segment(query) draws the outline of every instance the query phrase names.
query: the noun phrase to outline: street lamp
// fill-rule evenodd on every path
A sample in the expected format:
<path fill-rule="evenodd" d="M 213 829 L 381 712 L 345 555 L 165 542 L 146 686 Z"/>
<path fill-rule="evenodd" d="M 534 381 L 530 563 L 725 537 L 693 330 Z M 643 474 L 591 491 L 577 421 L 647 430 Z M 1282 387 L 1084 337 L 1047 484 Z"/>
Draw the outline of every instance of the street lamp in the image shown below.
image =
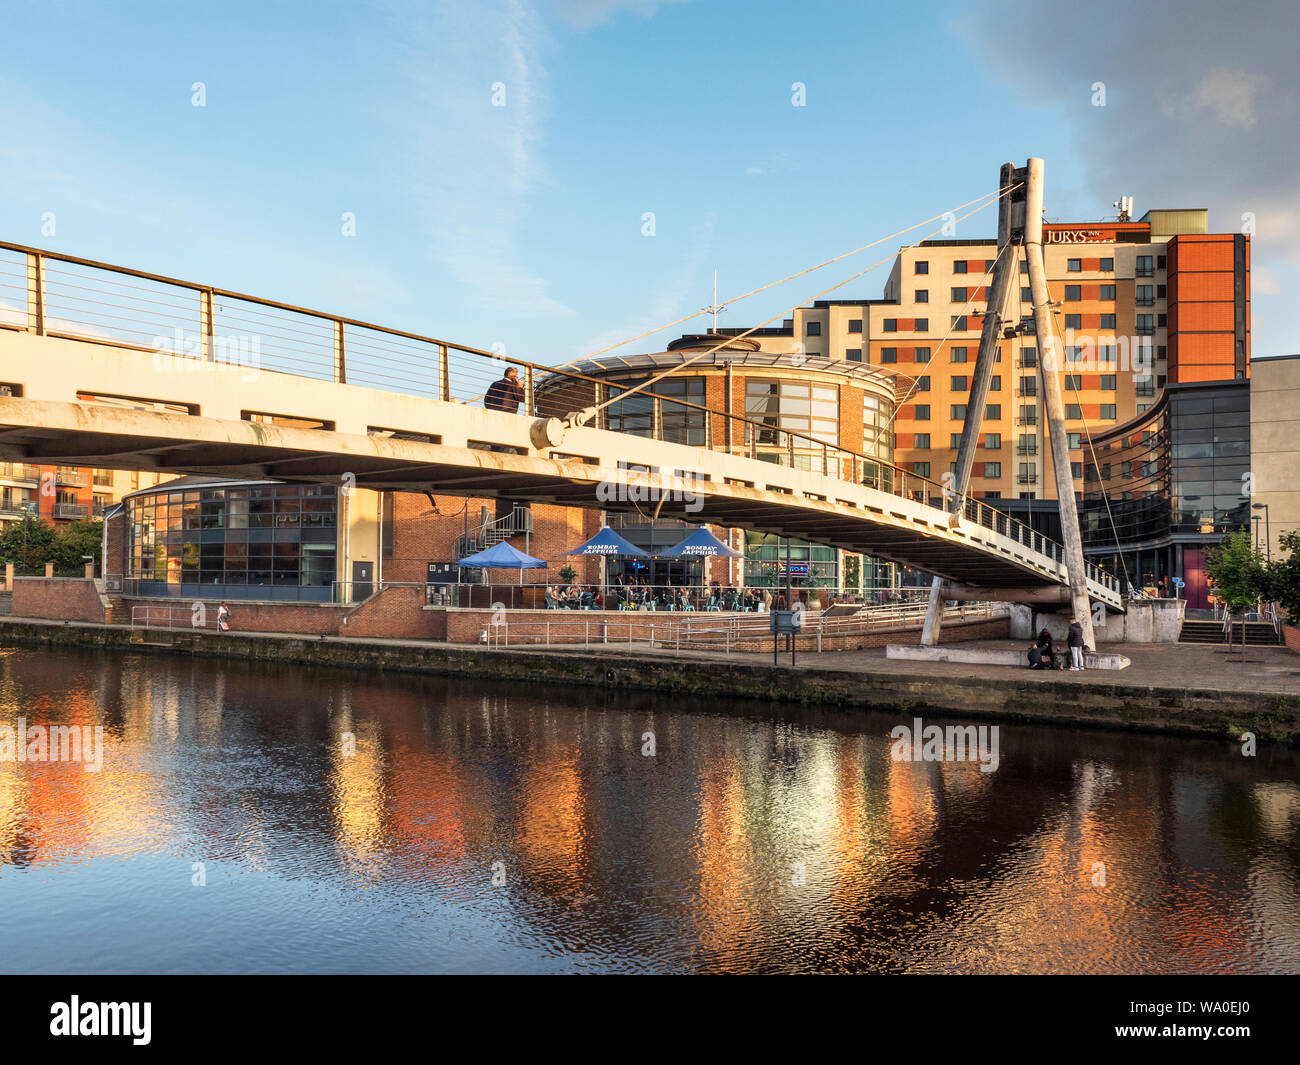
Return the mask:
<path fill-rule="evenodd" d="M 1260 524 L 1263 518 L 1259 515 L 1253 515 L 1252 520 L 1254 524 L 1254 544 L 1256 553 L 1259 554 L 1260 540 Z"/>
<path fill-rule="evenodd" d="M 1264 511 L 1265 529 L 1265 536 L 1267 555 L 1267 559 L 1271 562 L 1271 534 L 1269 522 L 1269 504 L 1265 503 L 1254 503 L 1251 508 L 1257 510 L 1261 509 Z"/>

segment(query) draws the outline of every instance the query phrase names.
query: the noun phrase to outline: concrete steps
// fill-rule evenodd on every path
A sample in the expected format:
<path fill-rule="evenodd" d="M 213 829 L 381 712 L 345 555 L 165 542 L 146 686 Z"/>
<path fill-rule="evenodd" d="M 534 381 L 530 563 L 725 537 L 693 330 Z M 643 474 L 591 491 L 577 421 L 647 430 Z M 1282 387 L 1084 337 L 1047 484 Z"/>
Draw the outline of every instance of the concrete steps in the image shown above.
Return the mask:
<path fill-rule="evenodd" d="M 1179 637 L 1179 643 L 1222 645 L 1225 641 L 1222 621 L 1208 621 L 1190 620 L 1184 622 Z M 1265 622 L 1245 622 L 1245 644 L 1258 646 L 1277 645 L 1281 642 L 1272 624 Z M 1235 645 L 1241 645 L 1243 633 L 1243 622 L 1233 622 L 1231 626 L 1231 642 Z"/>

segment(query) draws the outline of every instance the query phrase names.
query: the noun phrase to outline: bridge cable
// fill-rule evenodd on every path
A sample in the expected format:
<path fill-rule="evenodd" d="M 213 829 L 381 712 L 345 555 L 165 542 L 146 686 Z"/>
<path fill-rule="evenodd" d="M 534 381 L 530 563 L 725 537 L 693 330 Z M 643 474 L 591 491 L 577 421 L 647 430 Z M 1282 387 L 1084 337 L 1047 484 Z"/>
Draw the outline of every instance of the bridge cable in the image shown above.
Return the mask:
<path fill-rule="evenodd" d="M 902 235 L 936 220 L 953 214 L 980 201 L 1006 194 L 999 189 L 999 193 L 986 193 L 939 215 L 934 216 L 854 249 L 835 256 L 820 263 L 766 284 L 719 304 L 718 308 L 724 308 L 759 293 L 825 267 L 843 259 L 851 257 L 886 241 Z M 561 364 L 555 369 L 564 369 L 645 337 L 691 320 L 708 311 L 700 310 L 686 316 L 615 343 L 566 363 Z"/>
<path fill-rule="evenodd" d="M 594 413 L 623 400 L 691 364 L 753 333 L 764 326 L 809 303 L 843 287 L 895 258 L 897 254 L 891 254 L 814 295 L 805 299 L 738 334 L 724 337 L 717 343 L 641 382 L 588 409 Z M 995 197 L 987 202 L 926 235 L 922 240 L 928 239 L 938 233 L 949 225 L 962 220 L 986 208 L 1003 195 L 1007 195 L 1017 186 L 1010 186 L 1005 190 L 989 195 Z M 889 240 L 898 233 L 880 239 Z M 697 317 L 700 311 L 689 317 Z M 900 233 L 909 231 L 901 229 Z M 908 229 L 918 228 L 913 226 Z"/>

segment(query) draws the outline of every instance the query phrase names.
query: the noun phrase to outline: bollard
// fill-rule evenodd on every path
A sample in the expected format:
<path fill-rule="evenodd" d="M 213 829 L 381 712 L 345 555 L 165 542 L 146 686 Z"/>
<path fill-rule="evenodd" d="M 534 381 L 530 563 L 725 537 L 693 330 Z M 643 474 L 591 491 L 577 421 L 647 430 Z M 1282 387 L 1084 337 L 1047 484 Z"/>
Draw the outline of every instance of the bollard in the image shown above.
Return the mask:
<path fill-rule="evenodd" d="M 45 571 L 44 576 L 47 578 L 53 578 L 54 563 L 48 561 L 45 565 Z"/>

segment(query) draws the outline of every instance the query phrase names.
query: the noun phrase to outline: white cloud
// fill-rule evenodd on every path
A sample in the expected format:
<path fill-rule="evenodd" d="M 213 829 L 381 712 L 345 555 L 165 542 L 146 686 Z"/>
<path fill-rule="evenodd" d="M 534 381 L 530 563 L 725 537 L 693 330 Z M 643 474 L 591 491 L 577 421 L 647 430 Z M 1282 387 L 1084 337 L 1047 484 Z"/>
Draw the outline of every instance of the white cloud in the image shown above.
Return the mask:
<path fill-rule="evenodd" d="M 1256 75 L 1219 67 L 1209 72 L 1196 87 L 1193 97 L 1194 102 L 1200 107 L 1211 112 L 1218 121 L 1227 125 L 1253 126 L 1256 122 L 1255 101 L 1263 85 L 1263 79 Z"/>
<path fill-rule="evenodd" d="M 621 12 L 630 12 L 644 18 L 649 18 L 662 6 L 669 3 L 681 3 L 689 0 L 553 0 L 552 6 L 555 14 L 561 21 L 580 31 L 584 31 L 596 26 L 610 22 Z"/>

